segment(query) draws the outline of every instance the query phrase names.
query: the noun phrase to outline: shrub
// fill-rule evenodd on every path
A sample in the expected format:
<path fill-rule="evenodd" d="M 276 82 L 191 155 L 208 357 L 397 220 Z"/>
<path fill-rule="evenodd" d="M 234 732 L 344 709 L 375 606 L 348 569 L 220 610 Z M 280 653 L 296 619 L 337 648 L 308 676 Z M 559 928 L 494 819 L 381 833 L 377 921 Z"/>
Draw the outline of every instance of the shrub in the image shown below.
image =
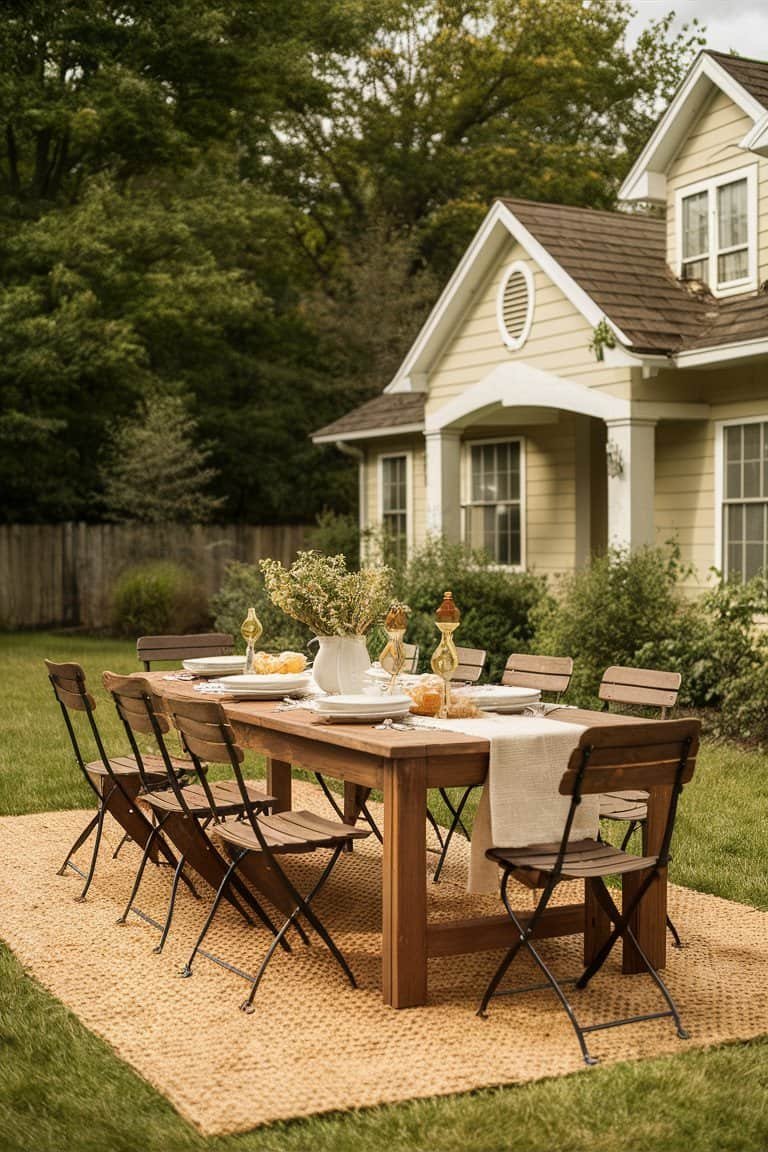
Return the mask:
<path fill-rule="evenodd" d="M 206 628 L 210 623 L 210 614 L 206 594 L 199 582 L 189 571 L 171 562 L 153 562 L 129 569 L 122 573 L 114 586 L 112 594 L 112 630 L 119 635 L 138 636 L 144 634 L 182 634 Z"/>
<path fill-rule="evenodd" d="M 718 727 L 718 734 L 740 740 L 761 745 L 768 745 L 768 653 L 762 644 L 758 650 L 759 657 L 745 673 L 727 682 L 724 688 L 722 706 Z"/>
<path fill-rule="evenodd" d="M 532 612 L 545 595 L 545 581 L 531 573 L 511 573 L 493 567 L 486 553 L 468 551 L 463 545 L 448 543 L 440 538 L 432 538 L 414 554 L 397 577 L 397 596 L 412 609 L 406 636 L 408 642 L 420 644 L 421 669 L 428 670 L 430 657 L 439 639 L 433 616 L 446 589 L 451 590 L 463 616 L 455 641 L 461 646 L 488 649 L 487 677 L 493 680 L 499 680 L 510 651 L 528 651 L 533 631 Z"/>
<path fill-rule="evenodd" d="M 555 599 L 542 600 L 535 613 L 535 650 L 542 654 L 573 656 L 575 664 L 569 699 L 585 706 L 598 706 L 597 690 L 603 673 L 608 666 L 639 664 L 638 653 L 646 652 L 645 666 L 669 667 L 663 645 L 674 635 L 685 604 L 676 586 L 681 570 L 676 549 L 646 548 L 630 554 L 614 550 L 595 558 L 587 568 L 561 578 Z"/>
<path fill-rule="evenodd" d="M 263 579 L 258 567 L 234 561 L 227 565 L 222 586 L 212 598 L 211 603 L 216 629 L 234 634 L 239 648 L 244 651 L 245 644 L 240 637 L 240 627 L 250 606 L 254 606 L 264 629 L 259 645 L 270 650 L 303 650 L 312 636 L 310 629 L 287 616 L 273 604 L 266 593 Z"/>
<path fill-rule="evenodd" d="M 670 623 L 667 637 L 647 641 L 636 653 L 636 662 L 642 666 L 661 667 L 680 672 L 682 676 L 680 702 L 683 706 L 730 709 L 731 684 L 749 679 L 764 657 L 765 643 L 757 637 L 754 624 L 755 616 L 766 610 L 766 580 L 759 577 L 747 584 L 720 581 L 696 600 L 681 604 L 676 616 Z M 763 696 L 764 706 L 768 710 L 768 694 Z"/>

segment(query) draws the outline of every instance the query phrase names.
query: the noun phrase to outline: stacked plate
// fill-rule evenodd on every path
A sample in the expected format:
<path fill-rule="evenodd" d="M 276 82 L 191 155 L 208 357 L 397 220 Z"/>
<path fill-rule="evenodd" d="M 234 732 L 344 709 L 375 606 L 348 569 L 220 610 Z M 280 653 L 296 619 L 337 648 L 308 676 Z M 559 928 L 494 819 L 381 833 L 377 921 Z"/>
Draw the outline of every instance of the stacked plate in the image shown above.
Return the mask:
<path fill-rule="evenodd" d="M 329 722 L 339 723 L 350 722 L 380 722 L 388 718 L 399 719 L 407 715 L 413 702 L 409 695 L 393 693 L 389 695 L 347 694 L 322 696 L 316 699 L 310 705 L 312 710 Z"/>
<path fill-rule="evenodd" d="M 520 712 L 540 701 L 540 691 L 526 688 L 489 684 L 476 686 L 471 689 L 471 697 L 475 704 L 482 710 L 503 713 L 511 713 Z"/>
<path fill-rule="evenodd" d="M 279 699 L 291 695 L 302 695 L 312 687 L 312 679 L 309 672 L 301 673 L 273 674 L 242 674 L 222 677 L 212 682 L 215 688 L 225 691 L 238 699 Z"/>
<path fill-rule="evenodd" d="M 185 659 L 182 667 L 187 671 L 202 676 L 220 676 L 224 674 L 242 672 L 245 662 L 245 657 L 241 655 L 224 655 Z"/>

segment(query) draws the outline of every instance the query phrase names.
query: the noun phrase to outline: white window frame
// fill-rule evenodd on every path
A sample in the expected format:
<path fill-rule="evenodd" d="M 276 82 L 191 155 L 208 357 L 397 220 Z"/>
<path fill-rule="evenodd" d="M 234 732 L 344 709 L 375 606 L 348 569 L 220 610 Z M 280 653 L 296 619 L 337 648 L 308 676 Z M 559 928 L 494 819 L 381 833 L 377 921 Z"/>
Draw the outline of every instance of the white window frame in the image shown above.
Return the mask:
<path fill-rule="evenodd" d="M 405 458 L 406 462 L 406 558 L 410 558 L 414 545 L 414 498 L 413 475 L 413 453 L 411 449 L 397 451 L 390 451 L 377 455 L 377 488 L 378 522 L 383 532 L 385 510 L 384 509 L 384 462 L 388 460 Z"/>
<path fill-rule="evenodd" d="M 494 569 L 506 571 L 525 571 L 527 562 L 527 494 L 526 471 L 526 442 L 524 436 L 507 436 L 487 439 L 481 438 L 464 441 L 462 447 L 461 478 L 461 539 L 467 544 L 468 510 L 473 504 L 471 497 L 472 472 L 471 461 L 473 447 L 515 443 L 520 446 L 520 563 L 507 565 L 495 562 L 491 565 Z"/>
<path fill-rule="evenodd" d="M 762 415 L 733 418 L 715 422 L 714 468 L 715 472 L 714 481 L 715 507 L 714 512 L 715 568 L 725 577 L 725 562 L 723 532 L 723 526 L 725 499 L 724 495 L 725 489 L 724 464 L 725 460 L 724 445 L 726 428 L 756 423 L 768 423 L 768 412 Z"/>
<path fill-rule="evenodd" d="M 533 321 L 535 302 L 535 284 L 532 270 L 529 264 L 521 260 L 517 260 L 507 267 L 501 279 L 497 295 L 496 306 L 497 325 L 504 344 L 509 351 L 516 351 L 522 348 L 529 336 Z M 526 282 L 528 296 L 526 317 L 523 329 L 519 337 L 515 339 L 508 333 L 504 319 L 504 298 L 508 281 L 514 273 L 521 273 Z"/>
<path fill-rule="evenodd" d="M 677 277 L 683 278 L 683 200 L 706 191 L 708 198 L 708 249 L 706 257 L 708 268 L 708 287 L 712 294 L 718 298 L 756 290 L 758 285 L 758 222 L 757 165 L 753 164 L 677 189 L 675 196 L 676 262 Z M 717 191 L 719 187 L 745 179 L 747 183 L 747 237 L 748 275 L 744 278 L 717 286 L 717 256 L 723 254 L 718 249 Z"/>

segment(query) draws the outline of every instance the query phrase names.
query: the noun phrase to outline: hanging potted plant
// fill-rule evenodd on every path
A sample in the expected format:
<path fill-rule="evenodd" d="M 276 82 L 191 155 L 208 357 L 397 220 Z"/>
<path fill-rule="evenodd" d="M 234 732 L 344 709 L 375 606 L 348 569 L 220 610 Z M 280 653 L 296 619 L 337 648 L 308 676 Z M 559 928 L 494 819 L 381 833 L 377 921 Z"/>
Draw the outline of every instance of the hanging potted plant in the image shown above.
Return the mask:
<path fill-rule="evenodd" d="M 372 626 L 382 618 L 390 603 L 392 594 L 392 571 L 386 566 L 368 567 L 356 572 L 349 572 L 344 555 L 329 556 L 313 551 L 301 551 L 288 569 L 278 561 L 267 559 L 260 562 L 266 590 L 272 602 L 289 616 L 307 625 L 316 635 L 318 650 L 313 669 L 314 679 L 323 690 L 330 693 L 353 693 L 362 691 L 364 674 L 370 665 L 365 637 Z"/>

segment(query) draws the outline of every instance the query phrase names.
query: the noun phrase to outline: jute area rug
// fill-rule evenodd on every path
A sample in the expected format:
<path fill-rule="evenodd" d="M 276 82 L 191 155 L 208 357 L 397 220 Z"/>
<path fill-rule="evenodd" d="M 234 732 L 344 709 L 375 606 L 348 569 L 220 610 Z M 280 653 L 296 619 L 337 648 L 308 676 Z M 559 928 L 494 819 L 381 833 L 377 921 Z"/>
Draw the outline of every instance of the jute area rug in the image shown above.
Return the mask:
<path fill-rule="evenodd" d="M 136 847 L 128 844 L 115 862 L 105 850 L 87 903 L 73 902 L 82 882 L 74 873 L 58 878 L 56 871 L 87 815 L 76 811 L 0 819 L 0 934 L 28 970 L 206 1134 L 245 1130 L 280 1119 L 450 1093 L 585 1070 L 571 1027 L 552 993 L 540 992 L 493 1001 L 487 1021 L 474 1016 L 478 1000 L 500 956 L 498 952 L 430 961 L 428 1006 L 401 1012 L 383 1006 L 380 994 L 380 847 L 372 837 L 342 859 L 317 905 L 357 976 L 360 988 L 352 991 L 320 942 L 307 949 L 297 942 L 291 955 L 278 953 L 258 992 L 256 1014 L 247 1017 L 237 1009 L 248 987 L 237 977 L 200 957 L 191 980 L 178 974 L 209 906 L 209 893 L 198 903 L 182 887 L 174 925 L 164 954 L 152 954 L 158 934 L 135 916 L 122 928 L 115 923 L 129 892 L 137 860 Z M 692 1038 L 679 1041 L 669 1019 L 593 1034 L 590 1044 L 603 1063 L 654 1056 L 768 1032 L 768 914 L 681 888 L 671 888 L 670 909 L 686 945 L 682 951 L 670 949 L 666 976 Z M 588 990 L 573 997 L 585 1022 L 654 1011 L 663 1006 L 648 976 L 622 977 L 620 950 Z M 499 911 L 498 900 L 465 895 L 466 844 L 457 841 L 443 883 L 429 886 L 431 917 Z M 265 929 L 250 929 L 225 905 L 207 941 L 211 951 L 253 972 L 268 943 Z M 138 907 L 161 918 L 170 885 L 169 868 L 148 868 Z M 547 960 L 561 976 L 579 971 L 580 943 L 574 938 L 541 945 Z M 296 782 L 296 805 L 328 812 L 316 788 Z M 524 984 L 540 979 L 531 962 L 520 956 L 508 978 Z M 301 884 L 308 884 L 320 864 L 309 857 L 292 869 Z M 107 827 L 107 849 L 116 845 L 119 832 L 113 823 Z M 529 906 L 532 896 L 521 888 L 519 906 Z"/>

